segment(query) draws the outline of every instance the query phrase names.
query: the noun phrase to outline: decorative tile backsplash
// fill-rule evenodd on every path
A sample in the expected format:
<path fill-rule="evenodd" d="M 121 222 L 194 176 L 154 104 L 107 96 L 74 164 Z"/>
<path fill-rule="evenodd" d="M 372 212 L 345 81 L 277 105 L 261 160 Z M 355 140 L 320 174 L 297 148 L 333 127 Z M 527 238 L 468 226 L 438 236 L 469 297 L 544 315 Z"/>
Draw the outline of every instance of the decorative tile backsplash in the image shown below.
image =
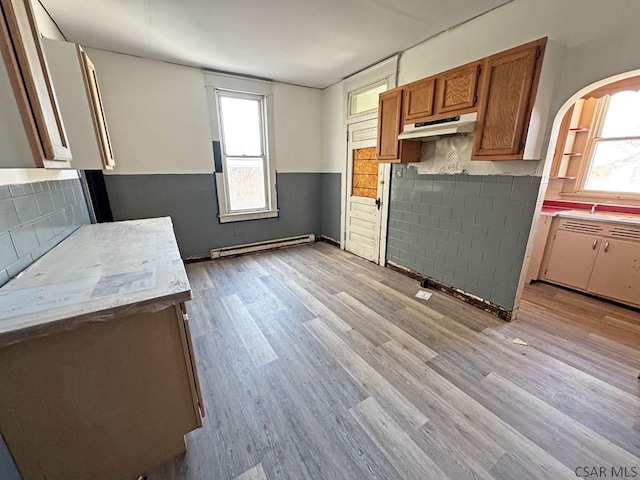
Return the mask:
<path fill-rule="evenodd" d="M 473 141 L 472 135 L 455 135 L 441 138 L 435 141 L 422 142 L 420 162 L 410 165 L 419 174 L 449 175 L 453 174 L 474 175 L 499 175 L 522 176 L 539 176 L 542 162 L 538 161 L 471 161 Z"/>
<path fill-rule="evenodd" d="M 87 206 L 79 179 L 70 179 L 0 186 L 0 285 L 4 284 L 38 259 L 67 237 L 81 225 L 90 223 Z"/>

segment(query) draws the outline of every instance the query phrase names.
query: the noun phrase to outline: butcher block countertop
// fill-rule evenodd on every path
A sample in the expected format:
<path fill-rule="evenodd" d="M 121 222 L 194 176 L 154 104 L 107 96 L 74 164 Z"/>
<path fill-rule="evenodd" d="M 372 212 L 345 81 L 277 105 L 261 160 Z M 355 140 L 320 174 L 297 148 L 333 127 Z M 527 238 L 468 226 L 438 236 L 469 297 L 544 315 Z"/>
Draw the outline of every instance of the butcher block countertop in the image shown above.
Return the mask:
<path fill-rule="evenodd" d="M 0 348 L 34 337 L 52 334 L 77 327 L 84 322 L 101 321 L 146 311 L 156 311 L 191 299 L 191 289 L 175 238 L 171 218 L 165 217 L 150 219 L 88 225 L 82 227 L 15 278 L 0 289 Z"/>

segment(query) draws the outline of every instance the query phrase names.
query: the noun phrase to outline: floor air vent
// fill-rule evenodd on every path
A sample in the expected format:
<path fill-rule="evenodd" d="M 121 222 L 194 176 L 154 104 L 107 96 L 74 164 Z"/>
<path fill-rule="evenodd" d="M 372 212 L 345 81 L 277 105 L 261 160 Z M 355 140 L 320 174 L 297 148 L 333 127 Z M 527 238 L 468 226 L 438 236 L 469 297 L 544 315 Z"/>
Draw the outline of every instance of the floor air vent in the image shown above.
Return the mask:
<path fill-rule="evenodd" d="M 245 254 L 293 246 L 307 244 L 315 242 L 315 234 L 309 234 L 307 235 L 284 238 L 270 241 L 258 242 L 235 246 L 219 248 L 219 249 L 210 249 L 211 258 L 214 259 L 231 256 L 235 256 Z"/>

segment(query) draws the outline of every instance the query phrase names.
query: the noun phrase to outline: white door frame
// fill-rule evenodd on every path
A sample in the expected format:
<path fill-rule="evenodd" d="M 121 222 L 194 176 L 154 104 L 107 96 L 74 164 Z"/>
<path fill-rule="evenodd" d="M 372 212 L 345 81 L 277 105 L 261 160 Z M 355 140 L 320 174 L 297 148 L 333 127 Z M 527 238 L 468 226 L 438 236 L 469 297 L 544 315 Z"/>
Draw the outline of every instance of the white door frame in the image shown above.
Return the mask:
<path fill-rule="evenodd" d="M 378 119 L 378 110 L 367 115 L 362 115 L 349 118 L 349 94 L 386 79 L 388 89 L 395 88 L 397 82 L 398 54 L 347 79 L 343 83 L 343 129 L 345 142 L 344 147 L 344 177 L 349 176 L 349 164 L 351 160 L 349 156 L 348 133 L 348 125 L 372 119 Z M 381 233 L 379 253 L 377 263 L 384 266 L 386 262 L 386 234 L 388 226 L 389 216 L 390 177 L 391 165 L 384 163 L 378 173 L 384 175 L 382 179 L 384 183 L 381 193 Z M 344 250 L 345 246 L 347 214 L 347 204 L 350 193 L 350 179 L 345 177 L 342 183 L 341 216 L 340 248 Z"/>
<path fill-rule="evenodd" d="M 384 266 L 386 249 L 386 237 L 388 217 L 388 206 L 390 191 L 390 164 L 378 163 L 376 198 L 357 197 L 355 201 L 351 195 L 353 184 L 353 167 L 354 163 L 353 152 L 360 148 L 375 148 L 377 141 L 377 118 L 349 124 L 348 129 L 349 138 L 347 142 L 348 158 L 346 184 L 348 195 L 345 213 L 345 234 L 344 241 L 346 250 L 349 233 L 347 229 L 352 214 L 350 209 L 353 205 L 357 205 L 361 208 L 374 211 L 377 216 L 375 230 L 377 237 L 374 243 L 374 252 L 370 258 L 366 253 L 366 248 L 359 252 L 357 243 L 352 243 L 350 249 L 354 253 Z M 376 199 L 380 201 L 380 206 L 376 208 Z M 365 220 L 366 215 L 360 220 Z"/>

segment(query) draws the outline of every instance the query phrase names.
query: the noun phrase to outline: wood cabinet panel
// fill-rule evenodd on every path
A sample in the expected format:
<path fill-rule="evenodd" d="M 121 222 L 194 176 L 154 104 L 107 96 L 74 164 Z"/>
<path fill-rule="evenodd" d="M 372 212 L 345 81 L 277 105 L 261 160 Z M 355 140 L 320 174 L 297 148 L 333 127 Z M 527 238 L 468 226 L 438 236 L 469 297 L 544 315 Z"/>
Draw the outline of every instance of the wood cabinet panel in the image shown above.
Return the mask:
<path fill-rule="evenodd" d="M 447 113 L 457 114 L 467 112 L 475 107 L 477 99 L 477 92 L 478 80 L 480 72 L 480 62 L 464 66 L 450 71 L 438 77 L 437 82 L 437 93 L 435 110 L 436 114 Z"/>
<path fill-rule="evenodd" d="M 44 55 L 30 0 L 0 0 L 2 15 L 0 19 L 0 48 L 8 73 L 35 161 L 36 166 L 51 168 L 62 168 L 69 167 L 72 156 L 64 125 Z"/>
<path fill-rule="evenodd" d="M 552 249 L 544 275 L 545 279 L 581 289 L 586 291 L 598 252 L 598 248 L 601 242 L 601 238 L 595 235 L 590 235 L 562 230 L 558 230 L 553 240 Z"/>
<path fill-rule="evenodd" d="M 619 300 L 627 303 L 640 304 L 640 242 L 603 238 L 600 247 L 599 251 L 587 289 L 592 293 Z"/>
<path fill-rule="evenodd" d="M 115 164 L 111 148 L 105 116 L 96 81 L 95 70 L 87 70 L 86 62 L 92 67 L 89 58 L 85 55 L 80 46 L 69 42 L 53 40 L 43 38 L 42 42 L 61 111 L 64 117 L 67 134 L 72 145 L 74 155 L 73 168 L 84 170 L 92 170 L 111 169 Z"/>
<path fill-rule="evenodd" d="M 397 138 L 400 132 L 401 126 L 402 103 L 403 93 L 402 89 L 395 89 L 380 94 L 379 99 L 378 122 L 378 135 L 377 156 L 378 160 L 393 160 L 399 158 L 399 143 Z"/>
<path fill-rule="evenodd" d="M 380 94 L 379 98 L 377 152 L 377 161 L 392 163 L 409 162 L 419 162 L 421 141 L 408 140 L 398 140 L 398 136 L 401 130 L 402 126 L 403 89 L 397 88 Z"/>
<path fill-rule="evenodd" d="M 404 119 L 403 123 L 415 123 L 426 120 L 434 114 L 434 104 L 436 80 L 432 78 L 411 84 L 405 87 L 404 92 Z"/>
<path fill-rule="evenodd" d="M 104 168 L 111 169 L 115 166 L 115 161 L 106 119 L 104 107 L 99 87 L 97 74 L 95 66 L 86 53 L 78 46 L 78 54 L 83 70 L 86 89 L 89 102 L 93 115 L 94 126 L 99 143 Z"/>
<path fill-rule="evenodd" d="M 479 95 L 478 119 L 474 133 L 473 160 L 517 160 L 522 159 L 529 121 L 537 87 L 546 38 L 486 58 L 484 62 L 482 84 Z"/>
<path fill-rule="evenodd" d="M 66 480 L 74 478 L 103 480 L 132 477 L 185 451 L 184 435 L 200 425 L 199 412 L 194 406 L 192 366 L 185 351 L 186 326 L 173 305 L 163 310 L 96 322 L 87 322 L 76 328 L 56 334 L 39 337 L 0 349 L 0 421 L 7 444 L 24 479 L 41 478 Z"/>

